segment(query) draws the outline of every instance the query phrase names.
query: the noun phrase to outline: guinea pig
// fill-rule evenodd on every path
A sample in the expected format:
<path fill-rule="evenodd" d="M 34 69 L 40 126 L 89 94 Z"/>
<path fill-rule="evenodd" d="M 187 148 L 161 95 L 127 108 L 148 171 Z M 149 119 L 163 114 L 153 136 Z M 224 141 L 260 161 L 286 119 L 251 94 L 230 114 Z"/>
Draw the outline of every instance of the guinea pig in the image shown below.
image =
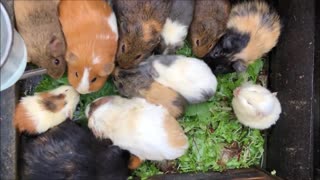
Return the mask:
<path fill-rule="evenodd" d="M 215 76 L 207 65 L 201 60 L 195 58 L 187 57 L 179 55 L 157 55 L 155 56 L 151 56 L 145 61 L 152 63 L 152 68 L 154 69 L 152 75 L 154 80 L 165 86 L 170 88 L 182 95 L 189 103 L 193 104 L 203 102 L 209 100 L 214 94 L 216 90 L 217 86 L 217 80 Z"/>
<path fill-rule="evenodd" d="M 137 157 L 134 162 L 138 164 L 139 160 L 152 160 L 159 161 L 168 159 L 169 160 L 176 159 L 184 154 L 188 147 L 188 140 L 182 129 L 176 119 L 171 116 L 166 109 L 161 106 L 148 103 L 145 99 L 136 97 L 137 98 L 128 99 L 117 96 L 109 96 L 97 99 L 86 107 L 86 115 L 88 118 L 88 126 L 97 137 L 102 139 L 109 138 L 111 139 L 113 143 L 123 149 L 127 150 Z"/>
<path fill-rule="evenodd" d="M 70 86 L 61 86 L 57 88 L 50 91 L 45 92 L 37 93 L 33 96 L 27 96 L 22 98 L 16 108 L 14 118 L 14 124 L 17 129 L 21 132 L 25 132 L 29 134 L 37 134 L 42 133 L 66 120 L 68 117 L 71 118 L 79 101 L 79 93 Z"/>
<path fill-rule="evenodd" d="M 120 67 L 126 69 L 133 68 L 149 56 L 159 43 L 162 30 L 165 23 L 166 19 L 169 14 L 171 7 L 171 0 L 143 0 L 145 1 L 137 0 L 118 0 L 113 2 L 115 11 L 118 19 L 119 33 L 120 34 L 119 43 L 116 60 Z"/>
<path fill-rule="evenodd" d="M 234 97 L 232 101 L 232 106 L 235 114 L 239 121 L 246 126 L 251 127 L 249 128 L 264 129 L 268 128 L 272 125 L 275 124 L 278 119 L 281 112 L 281 106 L 279 101 L 276 96 L 276 93 L 272 93 L 267 89 L 259 85 L 257 85 L 246 83 L 239 87 L 234 90 Z"/>
<path fill-rule="evenodd" d="M 269 6 L 266 2 L 259 0 L 252 1 L 247 1 L 233 5 L 227 25 L 227 30 L 213 49 L 205 58 L 206 62 L 218 60 L 220 62 L 211 65 L 212 71 L 220 73 L 224 73 L 223 69 L 230 70 L 241 72 L 245 71 L 248 65 L 252 63 L 257 59 L 261 57 L 268 52 L 277 44 L 280 34 L 281 29 L 280 20 L 278 14 L 272 9 Z"/>
<path fill-rule="evenodd" d="M 183 47 L 186 36 L 187 36 L 189 27 L 193 18 L 194 4 L 194 0 L 172 0 L 172 5 L 170 13 L 166 20 L 163 29 L 161 33 L 161 40 L 159 45 L 156 49 L 156 52 L 160 54 L 174 54 L 179 48 Z"/>
<path fill-rule="evenodd" d="M 35 136 L 30 136 L 23 134 L 21 139 L 22 147 L 20 155 L 20 168 L 21 178 L 27 180 L 39 180 L 43 179 L 50 180 L 66 179 L 79 180 L 91 179 L 96 180 L 110 179 L 125 180 L 129 176 L 128 163 L 130 155 L 128 151 L 122 150 L 119 147 L 111 145 L 111 140 L 97 140 L 89 129 L 81 127 L 71 120 L 67 120 L 57 126 L 52 128 L 45 133 Z"/>
<path fill-rule="evenodd" d="M 65 41 L 63 33 L 60 24 L 58 16 L 58 6 L 59 0 L 44 1 L 32 0 L 25 1 L 23 0 L 14 0 L 14 9 L 16 24 L 17 29 L 23 38 L 27 48 L 28 61 L 40 67 L 47 69 L 47 74 L 56 79 L 60 78 L 64 73 L 66 69 L 65 53 L 66 49 Z"/>
<path fill-rule="evenodd" d="M 68 79 L 71 85 L 81 94 L 85 94 L 97 91 L 101 89 L 114 68 L 114 64 L 117 47 L 118 37 L 118 33 L 116 17 L 112 10 L 111 6 L 106 2 L 102 0 L 96 1 L 72 1 L 62 0 L 59 6 L 60 20 L 67 44 L 66 60 L 68 64 Z"/>
<path fill-rule="evenodd" d="M 221 36 L 224 34 L 230 11 L 230 4 L 229 0 L 195 0 L 195 8 L 192 23 L 191 22 L 188 38 L 191 44 L 192 50 L 194 55 L 201 58 L 205 56 L 215 45 Z"/>
<path fill-rule="evenodd" d="M 166 108 L 173 117 L 178 118 L 183 114 L 185 106 L 187 105 L 187 102 L 183 96 L 171 89 L 153 80 L 150 70 L 151 70 L 151 63 L 144 63 L 133 69 L 126 69 L 116 68 L 113 74 L 114 79 L 114 83 L 118 90 L 120 94 L 124 96 L 129 98 L 136 97 L 141 97 L 146 99 L 150 103 L 154 104 L 161 105 Z"/>

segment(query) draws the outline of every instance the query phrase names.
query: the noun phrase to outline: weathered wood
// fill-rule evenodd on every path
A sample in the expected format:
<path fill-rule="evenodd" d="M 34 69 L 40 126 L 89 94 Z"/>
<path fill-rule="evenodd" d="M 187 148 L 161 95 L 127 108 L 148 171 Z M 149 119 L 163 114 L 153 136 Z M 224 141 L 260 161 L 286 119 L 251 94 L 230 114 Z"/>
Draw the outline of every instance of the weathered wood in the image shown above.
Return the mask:
<path fill-rule="evenodd" d="M 313 125 L 314 121 L 313 117 L 314 107 L 313 101 L 315 96 L 314 91 L 314 77 L 315 43 L 314 39 L 315 35 L 315 0 L 302 1 L 300 0 L 278 0 L 277 2 L 280 15 L 283 21 L 283 31 L 279 42 L 271 58 L 271 63 L 270 86 L 272 91 L 278 92 L 278 97 L 281 103 L 283 111 L 279 120 L 275 126 L 269 131 L 267 155 L 267 166 L 268 170 L 275 169 L 280 177 L 287 179 L 313 179 L 313 169 L 314 142 Z"/>
<path fill-rule="evenodd" d="M 225 179 L 232 180 L 246 180 L 250 179 L 259 180 L 274 180 L 281 179 L 266 172 L 260 169 L 252 168 L 248 168 L 246 169 L 245 169 L 228 170 L 224 172 L 218 172 L 198 173 L 194 173 L 174 174 L 158 175 L 148 178 L 151 180 L 203 180 L 213 180 L 211 179 L 218 180 L 227 180 Z"/>
<path fill-rule="evenodd" d="M 17 143 L 16 132 L 13 126 L 12 121 L 16 103 L 16 89 L 13 85 L 12 87 L 0 92 L 0 180 L 13 180 L 17 179 Z M 7 11 L 13 24 L 14 20 L 13 11 L 13 0 L 0 0 L 5 7 Z"/>

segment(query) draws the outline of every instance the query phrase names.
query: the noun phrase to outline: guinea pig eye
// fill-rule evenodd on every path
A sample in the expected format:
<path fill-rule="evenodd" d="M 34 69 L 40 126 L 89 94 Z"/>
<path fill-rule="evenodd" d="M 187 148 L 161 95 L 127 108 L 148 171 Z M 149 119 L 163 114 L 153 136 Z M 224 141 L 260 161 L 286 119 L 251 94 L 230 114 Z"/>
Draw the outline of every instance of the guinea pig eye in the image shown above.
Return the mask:
<path fill-rule="evenodd" d="M 139 56 L 138 54 L 135 58 L 135 60 L 137 60 L 141 57 L 141 53 Z"/>
<path fill-rule="evenodd" d="M 196 45 L 199 46 L 200 46 L 200 41 L 198 40 L 196 40 Z"/>
<path fill-rule="evenodd" d="M 60 64 L 60 60 L 59 59 L 55 59 L 53 60 L 55 65 L 59 65 Z"/>
<path fill-rule="evenodd" d="M 92 79 L 91 82 L 92 83 L 96 81 L 98 79 L 96 77 Z"/>
<path fill-rule="evenodd" d="M 122 53 L 126 52 L 125 51 L 125 45 L 124 43 L 121 47 Z"/>
<path fill-rule="evenodd" d="M 76 77 L 78 77 L 78 73 L 77 72 L 75 73 Z"/>

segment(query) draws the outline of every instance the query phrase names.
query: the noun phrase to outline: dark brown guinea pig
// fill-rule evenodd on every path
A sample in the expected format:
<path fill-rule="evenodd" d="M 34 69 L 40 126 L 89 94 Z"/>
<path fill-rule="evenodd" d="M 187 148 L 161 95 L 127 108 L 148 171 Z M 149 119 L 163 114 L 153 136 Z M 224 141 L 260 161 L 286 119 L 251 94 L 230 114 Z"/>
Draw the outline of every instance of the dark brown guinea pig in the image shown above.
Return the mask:
<path fill-rule="evenodd" d="M 64 58 L 65 52 L 66 47 L 64 37 L 61 28 L 58 16 L 58 8 L 59 0 L 42 1 L 36 0 L 14 0 L 14 7 L 16 23 L 17 30 L 18 30 L 24 40 L 26 44 L 28 56 L 28 61 L 40 67 L 46 68 L 48 74 L 52 77 L 56 79 L 60 78 L 64 74 L 66 67 L 66 62 Z"/>
<path fill-rule="evenodd" d="M 120 94 L 126 97 L 140 97 L 144 98 L 149 102 L 154 104 L 161 105 L 167 109 L 171 115 L 177 118 L 183 114 L 185 106 L 188 104 L 185 98 L 175 91 L 153 80 L 151 73 L 154 73 L 152 69 L 151 63 L 144 63 L 136 68 L 126 70 L 124 69 L 116 68 L 113 75 L 115 84 L 118 89 Z"/>
<path fill-rule="evenodd" d="M 145 59 L 151 54 L 155 47 L 159 44 L 161 32 L 166 19 L 169 14 L 172 4 L 170 0 L 143 0 L 145 1 L 137 0 L 117 0 L 113 2 L 114 6 L 114 10 L 116 14 L 118 22 L 119 32 L 119 43 L 116 60 L 121 68 L 129 69 L 138 65 L 141 61 Z"/>
<path fill-rule="evenodd" d="M 188 38 L 191 43 L 193 54 L 201 58 L 205 56 L 215 45 L 220 37 L 224 34 L 230 11 L 230 4 L 229 0 L 195 0 L 195 8 L 192 22 L 190 27 L 189 32 Z"/>

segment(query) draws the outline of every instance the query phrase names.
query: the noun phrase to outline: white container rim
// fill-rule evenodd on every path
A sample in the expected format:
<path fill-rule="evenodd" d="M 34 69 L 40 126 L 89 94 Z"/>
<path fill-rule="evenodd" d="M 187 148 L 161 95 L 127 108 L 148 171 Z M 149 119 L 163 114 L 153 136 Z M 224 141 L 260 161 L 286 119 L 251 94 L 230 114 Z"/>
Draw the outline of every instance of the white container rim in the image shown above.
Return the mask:
<path fill-rule="evenodd" d="M 4 52 L 2 52 L 0 62 L 0 67 L 2 67 L 5 63 L 8 57 L 12 47 L 13 43 L 13 30 L 12 26 L 11 21 L 7 12 L 5 8 L 2 3 L 0 3 L 0 7 L 1 15 L 4 19 L 6 24 L 7 24 L 6 29 L 7 27 L 8 35 L 8 40 L 6 44 L 1 44 L 5 46 Z"/>

